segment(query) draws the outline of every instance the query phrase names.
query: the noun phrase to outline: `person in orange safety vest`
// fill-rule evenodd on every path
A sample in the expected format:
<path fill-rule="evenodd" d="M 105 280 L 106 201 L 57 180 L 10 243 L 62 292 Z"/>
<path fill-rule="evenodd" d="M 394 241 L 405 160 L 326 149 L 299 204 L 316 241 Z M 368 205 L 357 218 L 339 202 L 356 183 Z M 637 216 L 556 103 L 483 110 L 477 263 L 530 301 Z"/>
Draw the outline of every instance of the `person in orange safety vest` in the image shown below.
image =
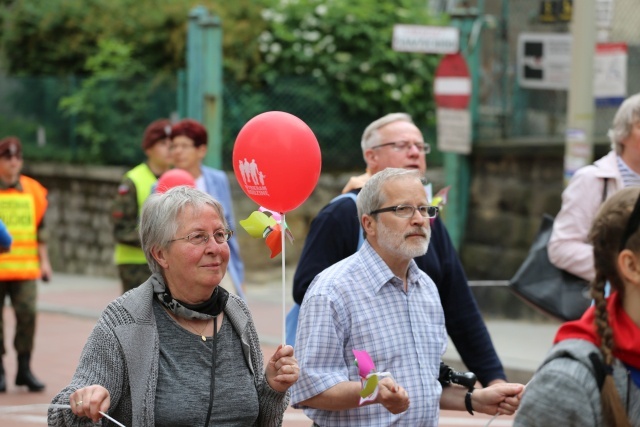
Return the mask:
<path fill-rule="evenodd" d="M 36 279 L 41 279 L 46 282 L 51 278 L 52 270 L 48 256 L 44 218 L 47 206 L 47 190 L 35 180 L 20 174 L 23 164 L 21 141 L 15 137 L 0 138 L 0 219 L 5 225 L 13 240 L 9 252 L 0 254 L 0 304 L 4 305 L 5 297 L 9 295 L 16 317 L 16 328 L 14 346 L 18 355 L 18 369 L 15 384 L 19 386 L 27 386 L 30 391 L 42 391 L 46 386 L 34 376 L 30 368 L 30 361 L 34 343 L 36 319 L 37 286 Z M 6 381 L 4 367 L 0 358 L 0 392 L 6 391 Z M 0 315 L 0 354 L 5 355 L 3 321 Z"/>

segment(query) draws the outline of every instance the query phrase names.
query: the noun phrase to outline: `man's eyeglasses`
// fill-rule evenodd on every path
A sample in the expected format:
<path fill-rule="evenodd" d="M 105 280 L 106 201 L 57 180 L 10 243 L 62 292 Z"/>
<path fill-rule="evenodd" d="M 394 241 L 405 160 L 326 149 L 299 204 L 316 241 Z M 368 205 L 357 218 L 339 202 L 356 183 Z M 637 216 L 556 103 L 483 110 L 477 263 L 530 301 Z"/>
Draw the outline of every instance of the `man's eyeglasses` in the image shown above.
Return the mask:
<path fill-rule="evenodd" d="M 184 237 L 171 240 L 168 242 L 173 242 L 179 240 L 185 240 L 194 245 L 200 245 L 208 242 L 211 237 L 213 237 L 214 241 L 219 244 L 222 244 L 228 241 L 233 235 L 233 231 L 228 229 L 220 229 L 215 231 L 211 235 L 203 231 L 196 231 L 191 233 Z"/>
<path fill-rule="evenodd" d="M 410 205 L 400 205 L 396 206 L 377 209 L 368 214 L 372 215 L 385 212 L 393 212 L 397 216 L 403 218 L 412 218 L 417 209 L 421 216 L 427 218 L 435 218 L 438 214 L 439 208 L 435 206 L 430 206 L 422 205 L 417 207 Z"/>
<path fill-rule="evenodd" d="M 398 152 L 403 151 L 407 151 L 411 149 L 414 145 L 420 153 L 429 154 L 431 150 L 429 144 L 425 142 L 419 141 L 409 141 L 403 140 L 399 141 L 390 142 L 378 145 L 371 147 L 373 149 L 381 148 L 386 146 L 390 146 L 393 150 Z"/>

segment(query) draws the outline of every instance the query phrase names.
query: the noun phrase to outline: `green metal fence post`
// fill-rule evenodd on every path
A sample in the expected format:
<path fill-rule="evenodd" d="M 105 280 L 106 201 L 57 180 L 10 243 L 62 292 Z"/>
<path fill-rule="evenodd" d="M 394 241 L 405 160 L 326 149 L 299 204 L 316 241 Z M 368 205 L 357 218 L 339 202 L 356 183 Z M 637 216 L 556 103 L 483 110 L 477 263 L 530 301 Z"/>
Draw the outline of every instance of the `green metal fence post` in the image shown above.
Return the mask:
<path fill-rule="evenodd" d="M 222 166 L 222 131 L 223 93 L 222 70 L 222 26 L 219 17 L 210 15 L 199 19 L 203 30 L 204 40 L 204 49 L 203 59 L 204 63 L 203 108 L 203 124 L 207 129 L 209 137 L 208 148 L 204 163 L 219 170 Z"/>
<path fill-rule="evenodd" d="M 207 154 L 202 163 L 220 169 L 222 165 L 222 30 L 220 18 L 211 15 L 204 6 L 196 6 L 189 14 L 189 20 L 187 36 L 186 71 L 186 99 L 179 93 L 179 104 L 185 112 L 184 116 L 201 122 L 207 130 L 209 136 Z"/>
<path fill-rule="evenodd" d="M 203 58 L 203 41 L 202 30 L 200 26 L 200 19 L 208 14 L 207 10 L 202 6 L 197 6 L 190 11 L 187 34 L 187 49 L 186 53 L 187 75 L 187 97 L 186 116 L 197 121 L 202 121 L 203 115 L 203 74 L 204 68 L 202 64 Z"/>
<path fill-rule="evenodd" d="M 179 118 L 187 117 L 187 85 L 186 70 L 182 69 L 177 71 L 177 95 L 176 93 L 177 101 L 177 110 Z"/>
<path fill-rule="evenodd" d="M 443 157 L 445 169 L 446 182 L 452 186 L 447 204 L 445 221 L 454 246 L 458 249 L 463 239 L 468 211 L 470 179 L 471 179 L 469 156 L 452 153 L 445 153 Z M 471 76 L 472 90 L 469 107 L 471 118 L 471 140 L 472 146 L 476 139 L 478 122 L 479 86 L 479 32 L 474 34 L 474 25 L 483 25 L 477 21 L 479 15 L 478 11 L 483 9 L 483 1 L 478 1 L 478 9 L 472 8 L 457 9 L 451 12 L 452 24 L 460 29 L 460 50 L 464 55 L 468 65 Z M 471 34 L 476 36 L 472 46 L 469 45 L 469 38 Z"/>

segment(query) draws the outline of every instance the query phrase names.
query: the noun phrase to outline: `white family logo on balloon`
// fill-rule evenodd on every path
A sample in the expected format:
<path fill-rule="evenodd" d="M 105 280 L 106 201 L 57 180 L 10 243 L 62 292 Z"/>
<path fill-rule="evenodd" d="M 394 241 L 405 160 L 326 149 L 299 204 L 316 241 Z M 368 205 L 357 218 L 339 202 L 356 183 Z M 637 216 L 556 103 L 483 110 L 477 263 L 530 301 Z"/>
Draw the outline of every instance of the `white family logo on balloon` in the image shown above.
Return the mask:
<path fill-rule="evenodd" d="M 267 188 L 265 185 L 265 179 L 267 176 L 260 171 L 254 158 L 248 161 L 245 157 L 244 160 L 239 160 L 239 168 L 247 193 L 252 195 L 261 196 L 269 196 Z"/>

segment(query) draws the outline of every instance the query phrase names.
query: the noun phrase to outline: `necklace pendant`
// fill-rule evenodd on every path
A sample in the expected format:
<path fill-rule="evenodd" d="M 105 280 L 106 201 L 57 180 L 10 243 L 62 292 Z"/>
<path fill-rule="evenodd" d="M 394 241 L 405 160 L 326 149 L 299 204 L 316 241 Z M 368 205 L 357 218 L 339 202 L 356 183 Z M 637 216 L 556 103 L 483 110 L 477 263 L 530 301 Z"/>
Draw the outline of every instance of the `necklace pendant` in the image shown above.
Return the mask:
<path fill-rule="evenodd" d="M 207 340 L 205 336 L 203 335 L 202 334 L 201 339 L 206 342 Z"/>

